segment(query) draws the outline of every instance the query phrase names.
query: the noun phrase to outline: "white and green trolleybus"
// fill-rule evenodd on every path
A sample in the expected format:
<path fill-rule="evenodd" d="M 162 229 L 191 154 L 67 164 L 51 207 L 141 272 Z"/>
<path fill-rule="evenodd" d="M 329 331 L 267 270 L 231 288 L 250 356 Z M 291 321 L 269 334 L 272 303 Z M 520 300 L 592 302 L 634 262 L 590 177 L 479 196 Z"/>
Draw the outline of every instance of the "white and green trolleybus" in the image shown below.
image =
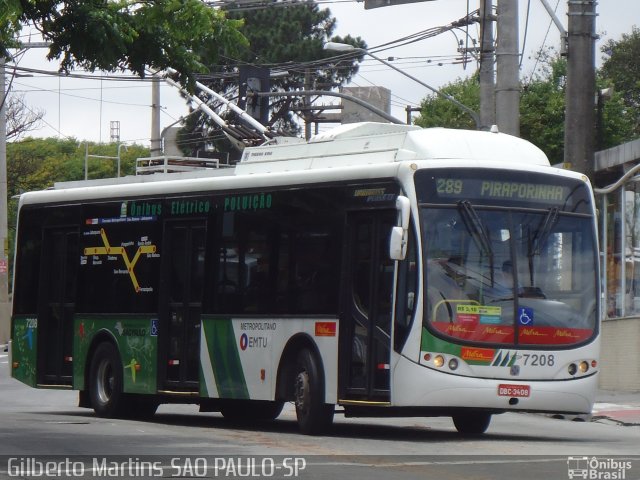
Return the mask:
<path fill-rule="evenodd" d="M 505 134 L 368 123 L 342 126 L 304 141 L 290 138 L 246 150 L 236 167 L 195 174 L 159 174 L 113 180 L 110 184 L 59 185 L 50 190 L 26 193 L 20 197 L 13 299 L 11 358 L 12 376 L 32 387 L 78 389 L 80 406 L 93 408 L 99 416 L 151 415 L 161 403 L 190 402 L 237 420 L 275 419 L 286 402 L 294 402 L 300 431 L 315 434 L 329 428 L 337 407 L 347 416 L 450 416 L 461 433 L 484 433 L 493 414 L 514 411 L 586 414 L 591 411 L 598 379 L 600 292 L 594 196 L 586 176 L 551 167 L 545 155 L 533 145 Z"/>

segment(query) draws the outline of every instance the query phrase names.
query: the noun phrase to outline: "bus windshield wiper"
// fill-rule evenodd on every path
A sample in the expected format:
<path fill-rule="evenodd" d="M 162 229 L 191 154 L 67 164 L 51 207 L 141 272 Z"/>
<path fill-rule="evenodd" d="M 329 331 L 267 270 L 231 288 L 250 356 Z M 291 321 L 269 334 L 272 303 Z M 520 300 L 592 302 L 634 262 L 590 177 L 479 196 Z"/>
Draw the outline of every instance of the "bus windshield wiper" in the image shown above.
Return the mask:
<path fill-rule="evenodd" d="M 488 257 L 490 265 L 491 284 L 493 285 L 494 281 L 494 255 L 490 239 L 482 221 L 472 204 L 467 200 L 462 200 L 458 202 L 458 207 L 467 229 L 480 251 Z"/>
<path fill-rule="evenodd" d="M 531 244 L 530 257 L 537 255 L 540 255 L 540 251 L 546 242 L 553 228 L 558 221 L 559 213 L 558 207 L 551 207 L 544 218 L 541 222 L 540 225 L 534 234 Z"/>
<path fill-rule="evenodd" d="M 534 234 L 530 244 L 528 258 L 529 268 L 530 284 L 534 286 L 534 267 L 533 260 L 535 256 L 541 254 L 541 249 L 545 244 L 549 237 L 553 228 L 558 220 L 559 212 L 558 206 L 550 208 L 537 229 Z"/>

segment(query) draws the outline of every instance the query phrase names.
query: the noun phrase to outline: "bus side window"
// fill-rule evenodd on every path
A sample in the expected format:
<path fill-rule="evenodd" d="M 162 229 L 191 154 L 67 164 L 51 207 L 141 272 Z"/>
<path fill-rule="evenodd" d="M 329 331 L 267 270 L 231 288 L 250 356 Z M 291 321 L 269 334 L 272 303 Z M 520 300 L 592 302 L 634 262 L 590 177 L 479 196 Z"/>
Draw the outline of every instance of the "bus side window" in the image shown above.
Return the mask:
<path fill-rule="evenodd" d="M 15 293 L 13 304 L 15 314 L 37 313 L 38 308 L 39 275 L 40 267 L 40 259 L 42 244 L 41 238 L 42 234 L 40 228 L 28 223 L 32 216 L 36 216 L 29 211 L 28 221 L 21 218 L 20 233 L 20 246 L 16 259 Z M 22 216 L 27 217 L 26 213 Z"/>
<path fill-rule="evenodd" d="M 222 224 L 222 234 L 217 261 L 215 281 L 215 290 L 217 309 L 218 313 L 237 313 L 240 306 L 240 301 L 241 283 L 244 277 L 244 272 L 240 271 L 243 261 L 240 250 L 240 242 L 238 228 L 238 224 L 240 215 L 234 212 L 228 212 L 223 215 Z"/>

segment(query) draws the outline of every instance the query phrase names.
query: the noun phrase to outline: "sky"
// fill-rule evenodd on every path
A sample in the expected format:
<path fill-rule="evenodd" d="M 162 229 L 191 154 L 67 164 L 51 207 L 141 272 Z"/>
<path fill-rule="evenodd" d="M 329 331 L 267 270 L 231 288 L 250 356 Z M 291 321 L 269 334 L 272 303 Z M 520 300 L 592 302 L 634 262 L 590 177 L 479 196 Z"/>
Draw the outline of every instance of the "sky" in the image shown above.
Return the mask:
<path fill-rule="evenodd" d="M 151 131 L 151 84 L 147 81 L 113 82 L 97 74 L 89 80 L 63 78 L 37 74 L 15 77 L 10 85 L 13 92 L 24 96 L 24 103 L 31 109 L 45 112 L 42 126 L 30 136 L 69 138 L 99 142 L 109 142 L 111 122 L 119 122 L 121 142 L 148 145 Z M 468 10 L 478 9 L 480 0 L 437 0 L 365 10 L 363 2 L 336 0 L 327 2 L 320 0 L 321 7 L 330 9 L 337 22 L 336 35 L 361 37 L 370 48 L 434 27 L 446 25 L 466 15 Z M 465 65 L 456 59 L 458 42 L 467 36 L 459 30 L 455 35 L 451 32 L 379 53 L 382 58 L 394 57 L 393 64 L 435 88 L 473 74 L 478 66 L 473 59 Z M 528 78 L 537 68 L 533 55 L 543 46 L 559 48 L 560 35 L 540 0 L 519 0 L 521 68 L 521 78 Z M 358 74 L 348 86 L 382 86 L 392 90 L 392 114 L 400 119 L 406 119 L 405 106 L 417 106 L 429 92 L 425 87 L 367 56 Z M 596 57 L 598 65 L 603 61 L 600 46 L 608 39 L 618 39 L 640 23 L 640 0 L 601 0 L 597 7 L 596 30 L 600 37 L 596 45 Z M 161 88 L 161 129 L 171 125 L 188 113 L 188 108 L 174 87 L 164 84 Z M 46 50 L 33 48 L 16 59 L 20 67 L 56 71 L 59 65 L 45 60 Z M 567 0 L 547 0 L 552 7 L 557 6 L 557 16 L 567 28 Z M 468 30 L 469 37 L 478 38 L 477 25 Z M 8 64 L 7 77 L 13 72 Z"/>

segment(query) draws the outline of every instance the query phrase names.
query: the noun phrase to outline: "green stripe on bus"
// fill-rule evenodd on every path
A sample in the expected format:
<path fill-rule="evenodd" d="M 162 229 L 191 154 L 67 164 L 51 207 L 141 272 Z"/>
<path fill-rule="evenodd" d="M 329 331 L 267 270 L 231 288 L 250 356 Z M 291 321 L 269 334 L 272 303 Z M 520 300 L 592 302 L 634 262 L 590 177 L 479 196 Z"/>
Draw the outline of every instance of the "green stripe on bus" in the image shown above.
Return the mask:
<path fill-rule="evenodd" d="M 206 336 L 218 393 L 220 398 L 250 399 L 237 347 L 237 342 L 235 338 L 231 319 L 203 319 L 203 325 L 206 331 Z"/>
<path fill-rule="evenodd" d="M 13 317 L 12 334 L 12 358 L 13 364 L 10 365 L 12 377 L 32 387 L 36 387 L 37 349 L 38 335 L 37 324 L 38 320 L 35 315 L 18 315 Z"/>

